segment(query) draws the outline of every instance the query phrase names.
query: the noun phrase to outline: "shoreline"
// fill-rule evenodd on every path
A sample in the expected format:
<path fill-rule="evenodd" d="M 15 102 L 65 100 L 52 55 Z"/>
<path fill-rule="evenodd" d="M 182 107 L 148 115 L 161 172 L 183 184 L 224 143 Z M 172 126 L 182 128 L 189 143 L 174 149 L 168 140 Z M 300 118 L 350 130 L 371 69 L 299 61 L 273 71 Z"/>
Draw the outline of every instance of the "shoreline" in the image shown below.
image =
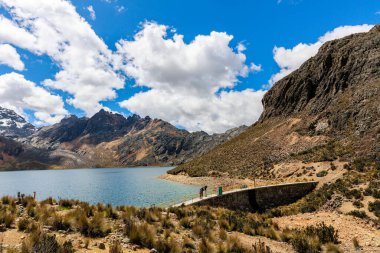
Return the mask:
<path fill-rule="evenodd" d="M 199 186 L 203 186 L 207 185 L 209 189 L 214 190 L 221 186 L 224 191 L 243 188 L 244 187 L 255 187 L 268 185 L 273 183 L 275 181 L 269 180 L 265 180 L 259 179 L 255 180 L 245 179 L 241 179 L 226 177 L 192 177 L 185 175 L 180 175 L 164 174 L 157 177 L 160 179 L 166 180 L 179 183 L 190 185 Z"/>
<path fill-rule="evenodd" d="M 37 169 L 39 168 L 31 169 L 22 169 L 8 170 L 4 170 L 0 169 L 0 173 L 3 172 L 18 172 L 37 171 L 48 171 L 67 170 L 77 170 L 96 169 L 123 169 L 148 168 L 166 168 L 170 169 L 175 167 L 173 166 L 131 166 L 129 167 L 90 167 L 70 168 L 59 167 L 49 168 L 43 168 Z"/>

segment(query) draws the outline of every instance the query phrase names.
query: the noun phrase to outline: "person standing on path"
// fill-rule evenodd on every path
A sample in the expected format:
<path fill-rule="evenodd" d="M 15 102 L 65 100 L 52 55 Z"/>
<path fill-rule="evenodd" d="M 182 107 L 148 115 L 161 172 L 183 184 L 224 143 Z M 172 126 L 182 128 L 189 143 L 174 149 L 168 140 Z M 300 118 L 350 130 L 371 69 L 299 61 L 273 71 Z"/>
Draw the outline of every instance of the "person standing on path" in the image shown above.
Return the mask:
<path fill-rule="evenodd" d="M 204 186 L 204 196 L 207 197 L 207 186 L 208 185 Z"/>
<path fill-rule="evenodd" d="M 204 190 L 203 186 L 200 190 L 199 195 L 200 193 L 200 199 L 202 199 Z"/>

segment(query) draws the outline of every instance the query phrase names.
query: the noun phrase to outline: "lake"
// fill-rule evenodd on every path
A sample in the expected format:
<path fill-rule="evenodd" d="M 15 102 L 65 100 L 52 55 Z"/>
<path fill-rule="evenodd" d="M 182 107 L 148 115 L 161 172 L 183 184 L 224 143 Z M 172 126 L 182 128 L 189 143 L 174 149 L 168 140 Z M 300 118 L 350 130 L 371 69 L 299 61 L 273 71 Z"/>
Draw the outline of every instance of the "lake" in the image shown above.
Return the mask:
<path fill-rule="evenodd" d="M 20 192 L 29 195 L 33 195 L 34 190 L 37 194 L 37 200 L 43 200 L 50 196 L 56 199 L 69 198 L 77 199 L 88 202 L 92 204 L 101 203 L 109 203 L 113 205 L 132 205 L 142 207 L 153 205 L 171 204 L 183 201 L 186 197 L 197 193 L 197 187 L 159 179 L 158 176 L 166 173 L 170 168 L 166 167 L 140 167 L 138 168 L 104 168 L 53 170 L 43 170 L 0 172 L 0 196 L 8 195 L 15 196 Z"/>

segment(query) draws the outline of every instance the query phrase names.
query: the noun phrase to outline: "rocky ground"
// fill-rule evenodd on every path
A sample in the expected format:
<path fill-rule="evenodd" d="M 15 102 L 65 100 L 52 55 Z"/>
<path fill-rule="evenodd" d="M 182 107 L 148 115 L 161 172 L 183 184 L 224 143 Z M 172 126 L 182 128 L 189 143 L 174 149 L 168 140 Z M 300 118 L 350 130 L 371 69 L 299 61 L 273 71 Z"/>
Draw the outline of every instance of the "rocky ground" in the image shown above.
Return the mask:
<path fill-rule="evenodd" d="M 375 224 L 352 216 L 346 215 L 336 212 L 318 212 L 316 213 L 310 213 L 300 214 L 272 219 L 282 228 L 288 228 L 292 229 L 297 228 L 303 228 L 310 225 L 314 225 L 323 222 L 327 225 L 331 225 L 337 229 L 340 242 L 340 248 L 345 252 L 380 252 L 380 230 L 376 228 Z M 356 249 L 353 243 L 355 237 L 358 241 L 360 246 L 360 250 Z"/>

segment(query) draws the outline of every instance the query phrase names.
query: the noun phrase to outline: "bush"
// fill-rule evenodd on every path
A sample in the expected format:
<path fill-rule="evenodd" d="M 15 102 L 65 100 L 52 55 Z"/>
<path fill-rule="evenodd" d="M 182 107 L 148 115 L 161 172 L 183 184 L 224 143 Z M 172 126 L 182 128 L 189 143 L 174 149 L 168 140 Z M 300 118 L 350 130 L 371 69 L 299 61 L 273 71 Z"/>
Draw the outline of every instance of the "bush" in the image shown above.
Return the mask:
<path fill-rule="evenodd" d="M 103 250 L 107 249 L 106 248 L 104 243 L 100 243 L 99 245 L 99 249 Z"/>
<path fill-rule="evenodd" d="M 380 217 L 380 202 L 379 200 L 375 200 L 377 201 L 371 202 L 369 203 L 368 207 L 369 211 L 374 213 L 377 217 Z"/>
<path fill-rule="evenodd" d="M 192 228 L 191 227 L 191 221 L 189 217 L 183 217 L 180 221 L 180 225 L 185 228 L 188 229 Z"/>
<path fill-rule="evenodd" d="M 317 236 L 322 244 L 329 243 L 339 243 L 338 236 L 338 234 L 334 227 L 330 225 L 330 226 L 325 225 L 325 223 L 321 223 L 314 226 L 310 226 L 306 227 L 305 231 L 305 235 L 306 234 L 310 236 Z"/>
<path fill-rule="evenodd" d="M 315 175 L 318 177 L 324 177 L 329 173 L 325 170 L 323 170 L 319 172 Z"/>
<path fill-rule="evenodd" d="M 56 231 L 63 230 L 67 231 L 68 230 L 71 228 L 71 224 L 61 216 L 56 214 L 52 217 L 51 218 L 51 225 L 52 229 Z"/>
<path fill-rule="evenodd" d="M 104 218 L 100 213 L 98 213 L 94 215 L 94 216 L 90 221 L 88 225 L 88 230 L 84 233 L 91 237 L 103 237 L 109 233 L 110 231 L 110 229 L 106 227 L 105 223 Z"/>
<path fill-rule="evenodd" d="M 74 251 L 73 246 L 71 241 L 65 241 L 61 246 L 58 242 L 55 235 L 50 235 L 46 233 L 39 229 L 37 229 L 30 234 L 27 240 L 23 240 L 21 247 L 21 253 L 37 253 L 41 252 L 46 253 L 73 253 Z"/>
<path fill-rule="evenodd" d="M 65 241 L 62 246 L 61 253 L 74 253 L 75 251 L 74 249 L 71 241 Z"/>
<path fill-rule="evenodd" d="M 140 224 L 130 219 L 131 220 L 127 220 L 125 228 L 125 234 L 130 238 L 131 242 L 148 248 L 152 248 L 154 247 L 155 239 L 156 232 L 153 226 L 146 223 L 147 222 L 140 223 Z"/>
<path fill-rule="evenodd" d="M 30 223 L 30 220 L 28 218 L 24 217 L 22 218 L 20 218 L 17 225 L 18 226 L 18 230 L 20 231 L 24 231 L 27 230 L 28 227 Z"/>
<path fill-rule="evenodd" d="M 0 224 L 2 224 L 7 228 L 11 228 L 11 227 L 15 220 L 15 215 L 4 210 L 2 211 L 0 211 Z"/>
<path fill-rule="evenodd" d="M 9 196 L 3 196 L 1 199 L 2 204 L 6 205 L 10 205 L 13 201 L 13 198 Z"/>
<path fill-rule="evenodd" d="M 315 236 L 313 237 L 307 236 L 306 234 L 300 233 L 296 233 L 290 241 L 290 242 L 294 248 L 297 252 L 308 253 L 315 253 L 320 252 L 320 243 L 318 239 L 319 238 Z"/>
<path fill-rule="evenodd" d="M 368 218 L 367 214 L 363 211 L 355 210 L 351 211 L 347 214 L 363 219 L 366 218 Z"/>
<path fill-rule="evenodd" d="M 55 237 L 55 236 L 47 234 L 47 233 L 40 231 L 42 230 L 38 230 L 30 234 L 29 240 L 26 243 L 25 240 L 22 244 L 22 253 L 31 253 L 38 252 L 51 253 L 55 253 L 60 252 L 61 248 Z"/>
<path fill-rule="evenodd" d="M 359 200 L 355 200 L 353 203 L 353 204 L 356 208 L 360 208 L 364 207 L 363 203 Z"/>
<path fill-rule="evenodd" d="M 59 202 L 59 204 L 61 207 L 70 209 L 72 208 L 74 204 L 76 204 L 77 201 L 68 199 L 61 199 Z"/>

